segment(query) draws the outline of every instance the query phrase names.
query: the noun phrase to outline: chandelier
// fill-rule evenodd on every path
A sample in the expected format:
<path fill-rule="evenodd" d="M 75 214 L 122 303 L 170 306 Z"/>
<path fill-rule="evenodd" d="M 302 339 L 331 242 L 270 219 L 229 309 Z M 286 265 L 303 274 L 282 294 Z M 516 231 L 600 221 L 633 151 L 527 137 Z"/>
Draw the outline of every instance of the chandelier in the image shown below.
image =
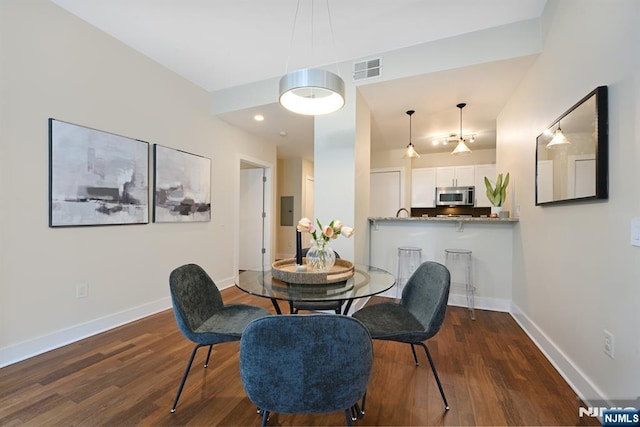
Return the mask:
<path fill-rule="evenodd" d="M 332 113 L 342 108 L 345 102 L 345 95 L 344 82 L 340 76 L 329 71 L 317 68 L 306 68 L 286 73 L 279 81 L 279 102 L 286 109 L 295 113 L 305 115 L 320 115 Z M 300 4 L 300 0 L 298 0 L 294 21 L 291 40 L 293 42 Z M 328 0 L 325 0 L 332 42 L 333 40 L 333 32 Z M 311 39 L 313 45 L 313 23 L 311 22 L 312 30 Z M 311 4 L 313 21 L 313 14 L 314 0 Z"/>

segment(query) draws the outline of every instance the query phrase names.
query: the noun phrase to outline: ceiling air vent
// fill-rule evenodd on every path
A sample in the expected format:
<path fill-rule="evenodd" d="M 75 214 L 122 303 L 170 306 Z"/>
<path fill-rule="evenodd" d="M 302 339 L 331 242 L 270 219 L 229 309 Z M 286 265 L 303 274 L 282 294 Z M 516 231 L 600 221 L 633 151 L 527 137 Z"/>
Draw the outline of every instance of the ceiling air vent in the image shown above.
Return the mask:
<path fill-rule="evenodd" d="M 356 81 L 373 78 L 380 77 L 381 75 L 381 58 L 376 58 L 360 62 L 354 64 L 353 71 L 353 80 Z"/>

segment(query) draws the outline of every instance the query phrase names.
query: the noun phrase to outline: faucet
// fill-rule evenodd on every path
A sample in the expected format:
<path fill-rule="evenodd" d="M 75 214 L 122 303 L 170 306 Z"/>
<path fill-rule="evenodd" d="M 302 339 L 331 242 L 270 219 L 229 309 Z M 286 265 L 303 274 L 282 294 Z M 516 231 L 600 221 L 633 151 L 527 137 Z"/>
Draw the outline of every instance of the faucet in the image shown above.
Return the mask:
<path fill-rule="evenodd" d="M 405 208 L 401 208 L 397 211 L 395 216 L 398 217 L 400 216 L 400 212 L 405 211 L 407 214 L 407 216 L 411 216 L 410 215 L 409 211 Z"/>

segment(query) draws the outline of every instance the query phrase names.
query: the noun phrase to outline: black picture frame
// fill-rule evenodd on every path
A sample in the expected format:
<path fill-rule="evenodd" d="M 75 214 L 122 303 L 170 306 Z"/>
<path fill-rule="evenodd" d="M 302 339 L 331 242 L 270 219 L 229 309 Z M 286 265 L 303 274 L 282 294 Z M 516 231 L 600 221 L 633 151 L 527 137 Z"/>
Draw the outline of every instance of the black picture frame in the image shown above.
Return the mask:
<path fill-rule="evenodd" d="M 149 144 L 143 141 L 51 118 L 49 119 L 49 227 L 65 227 L 148 224 L 149 220 Z"/>
<path fill-rule="evenodd" d="M 211 159 L 184 151 L 160 145 L 153 144 L 154 170 L 153 215 L 153 221 L 157 223 L 186 222 L 206 222 L 211 221 Z"/>

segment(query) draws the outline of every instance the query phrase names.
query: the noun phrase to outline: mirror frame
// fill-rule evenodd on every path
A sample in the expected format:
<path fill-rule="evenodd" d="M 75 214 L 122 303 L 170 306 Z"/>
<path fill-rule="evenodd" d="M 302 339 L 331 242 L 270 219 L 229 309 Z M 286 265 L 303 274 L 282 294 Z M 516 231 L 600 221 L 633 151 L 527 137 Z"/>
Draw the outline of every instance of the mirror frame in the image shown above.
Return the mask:
<path fill-rule="evenodd" d="M 607 86 L 599 86 L 579 101 L 547 127 L 547 130 L 558 126 L 561 121 L 590 98 L 595 95 L 595 115 L 596 119 L 594 132 L 596 132 L 595 151 L 595 165 L 596 169 L 595 174 L 595 195 L 591 196 L 561 199 L 541 202 L 539 201 L 538 182 L 538 165 L 539 149 L 541 138 L 545 135 L 544 132 L 537 136 L 536 141 L 535 166 L 535 206 L 542 206 L 608 199 L 608 93 Z"/>

